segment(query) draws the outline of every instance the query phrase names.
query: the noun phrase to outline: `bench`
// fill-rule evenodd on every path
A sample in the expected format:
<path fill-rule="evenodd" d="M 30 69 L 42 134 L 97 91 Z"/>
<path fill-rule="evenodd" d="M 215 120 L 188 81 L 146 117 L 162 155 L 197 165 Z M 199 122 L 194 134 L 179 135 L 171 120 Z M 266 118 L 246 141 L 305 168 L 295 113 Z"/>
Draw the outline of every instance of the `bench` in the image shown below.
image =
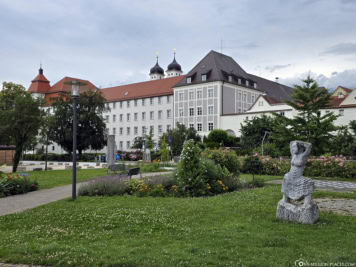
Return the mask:
<path fill-rule="evenodd" d="M 124 172 L 126 170 L 126 166 L 123 164 L 111 164 L 113 165 L 109 165 L 107 171 L 108 172 L 110 171 L 115 173 L 118 172 Z"/>
<path fill-rule="evenodd" d="M 132 168 L 128 170 L 128 175 L 130 179 L 132 179 L 130 178 L 134 175 L 136 175 L 140 174 L 140 168 Z"/>

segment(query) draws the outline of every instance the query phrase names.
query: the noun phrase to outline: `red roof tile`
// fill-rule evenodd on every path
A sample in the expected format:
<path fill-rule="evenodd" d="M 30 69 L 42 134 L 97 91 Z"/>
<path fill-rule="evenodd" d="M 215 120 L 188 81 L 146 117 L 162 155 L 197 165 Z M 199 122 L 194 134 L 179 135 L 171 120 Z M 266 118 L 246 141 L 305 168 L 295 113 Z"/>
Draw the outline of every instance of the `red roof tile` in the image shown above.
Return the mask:
<path fill-rule="evenodd" d="M 330 107 L 339 107 L 341 103 L 345 100 L 345 97 L 341 98 L 340 98 L 337 96 L 331 96 L 330 98 L 329 105 L 330 103 Z"/>
<path fill-rule="evenodd" d="M 271 105 L 276 104 L 280 104 L 281 102 L 281 101 L 272 97 L 265 95 L 263 95 L 263 96 L 267 102 Z"/>
<path fill-rule="evenodd" d="M 82 86 L 80 88 L 81 91 L 85 91 L 90 89 L 97 90 L 98 88 L 93 84 L 87 80 L 85 80 L 74 78 L 69 77 L 65 77 L 59 81 L 51 87 L 48 91 L 48 93 L 63 92 L 71 92 L 71 85 L 63 84 L 66 82 L 70 82 L 74 80 L 82 82 L 87 84 L 88 85 Z"/>
<path fill-rule="evenodd" d="M 50 83 L 43 74 L 38 74 L 32 81 L 31 85 L 28 90 L 28 92 L 37 93 L 45 93 L 49 90 L 50 86 Z"/>
<path fill-rule="evenodd" d="M 125 85 L 101 89 L 108 103 L 109 102 L 124 100 L 133 99 L 148 97 L 164 95 L 173 95 L 173 87 L 180 81 L 184 78 L 184 75 L 179 76 L 157 80 L 143 82 Z"/>
<path fill-rule="evenodd" d="M 341 86 L 338 86 L 341 88 L 349 94 L 354 90 Z"/>

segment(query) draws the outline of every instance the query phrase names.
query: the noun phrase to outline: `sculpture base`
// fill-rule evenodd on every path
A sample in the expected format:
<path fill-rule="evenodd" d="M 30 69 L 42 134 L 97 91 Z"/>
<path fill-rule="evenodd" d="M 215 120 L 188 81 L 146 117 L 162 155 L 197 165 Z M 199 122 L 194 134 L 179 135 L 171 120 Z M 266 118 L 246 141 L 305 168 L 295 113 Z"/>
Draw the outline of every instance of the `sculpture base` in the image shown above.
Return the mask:
<path fill-rule="evenodd" d="M 318 220 L 319 216 L 319 210 L 317 204 L 313 203 L 305 208 L 304 205 L 295 205 L 291 203 L 286 203 L 283 199 L 278 202 L 276 217 L 281 220 L 292 221 L 305 224 L 313 224 Z"/>

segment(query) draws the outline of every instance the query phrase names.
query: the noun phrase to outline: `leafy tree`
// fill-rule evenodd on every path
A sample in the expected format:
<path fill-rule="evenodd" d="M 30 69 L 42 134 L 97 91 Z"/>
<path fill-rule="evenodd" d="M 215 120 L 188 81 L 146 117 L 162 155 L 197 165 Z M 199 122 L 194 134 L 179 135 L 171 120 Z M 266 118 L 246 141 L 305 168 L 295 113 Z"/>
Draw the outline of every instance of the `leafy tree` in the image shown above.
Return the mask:
<path fill-rule="evenodd" d="M 133 149 L 138 149 L 142 150 L 143 146 L 145 142 L 145 137 L 143 136 L 137 136 L 139 137 L 135 137 L 133 141 L 133 145 L 130 147 Z"/>
<path fill-rule="evenodd" d="M 155 143 L 153 139 L 153 135 L 152 130 L 150 130 L 149 134 L 145 136 L 145 147 L 150 150 L 154 150 L 153 149 L 155 145 Z"/>
<path fill-rule="evenodd" d="M 202 138 L 198 135 L 197 131 L 193 128 L 186 128 L 184 124 L 177 123 L 175 128 L 167 131 L 167 136 L 163 137 L 166 138 L 166 142 L 171 146 L 172 152 L 174 156 L 178 156 L 181 154 L 183 147 L 184 142 L 187 140 L 192 140 L 196 143 L 200 143 Z"/>
<path fill-rule="evenodd" d="M 356 150 L 356 140 L 353 134 L 349 131 L 349 127 L 347 126 L 340 126 L 338 130 L 336 135 L 333 138 L 331 143 L 330 152 L 335 155 L 344 155 L 352 156 L 355 154 Z"/>
<path fill-rule="evenodd" d="M 166 142 L 166 138 L 162 138 L 161 140 L 159 154 L 160 152 L 161 157 L 161 161 L 164 162 L 170 161 L 169 160 L 169 151 L 168 146 Z"/>
<path fill-rule="evenodd" d="M 21 85 L 9 82 L 4 82 L 2 91 L 0 91 L 0 138 L 1 143 L 16 145 L 16 149 L 13 161 L 13 166 L 12 170 L 14 173 L 17 169 L 20 158 L 25 146 L 31 144 L 38 133 L 41 123 L 43 113 L 41 109 L 42 100 L 33 98 L 31 94 L 27 93 L 25 88 Z"/>
<path fill-rule="evenodd" d="M 255 148 L 261 146 L 262 141 L 265 134 L 267 132 L 265 139 L 265 142 L 270 142 L 270 134 L 273 130 L 273 126 L 275 123 L 275 118 L 270 116 L 264 115 L 264 114 L 249 120 L 246 119 L 242 125 L 241 123 L 241 144 L 249 148 Z"/>
<path fill-rule="evenodd" d="M 102 113 L 106 110 L 105 105 L 105 99 L 103 95 L 100 91 L 88 90 L 88 91 L 81 93 L 79 99 L 77 139 L 77 147 L 79 156 L 81 156 L 83 150 L 89 149 L 98 150 L 102 149 L 106 144 L 106 136 L 105 132 L 106 126 Z M 52 140 L 61 146 L 61 147 L 68 152 L 72 152 L 73 136 L 73 100 L 70 94 L 65 94 L 54 99 L 54 103 L 52 105 L 54 112 L 55 121 L 52 125 L 51 130 L 53 133 Z"/>
<path fill-rule="evenodd" d="M 253 182 L 255 179 L 255 174 L 261 174 L 263 170 L 263 165 L 258 156 L 256 155 L 250 155 L 252 156 L 248 156 L 244 161 L 243 166 L 243 172 L 247 173 L 251 173 L 253 176 Z"/>
<path fill-rule="evenodd" d="M 313 155 L 319 155 L 324 153 L 329 145 L 332 138 L 332 132 L 338 128 L 333 123 L 337 117 L 332 112 L 321 115 L 320 109 L 325 108 L 329 106 L 330 93 L 324 88 L 319 88 L 317 83 L 309 76 L 303 81 L 305 85 L 301 86 L 296 85 L 292 95 L 293 101 L 286 101 L 287 104 L 295 109 L 299 113 L 292 118 L 288 118 L 279 114 L 275 113 L 276 119 L 276 124 L 271 137 L 277 145 L 284 146 L 284 152 L 286 152 L 286 148 L 292 140 L 309 141 L 313 146 Z"/>

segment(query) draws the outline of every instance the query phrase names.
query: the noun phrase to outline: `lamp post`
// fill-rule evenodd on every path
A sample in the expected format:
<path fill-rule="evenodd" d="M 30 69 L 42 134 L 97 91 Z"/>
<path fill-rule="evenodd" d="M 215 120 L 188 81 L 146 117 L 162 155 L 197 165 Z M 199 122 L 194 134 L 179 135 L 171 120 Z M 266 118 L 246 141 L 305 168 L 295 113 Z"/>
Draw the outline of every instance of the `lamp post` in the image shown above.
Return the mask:
<path fill-rule="evenodd" d="M 87 85 L 87 84 L 74 80 L 70 82 L 65 82 L 65 84 L 73 86 L 72 87 L 72 97 L 74 101 L 73 104 L 73 149 L 72 153 L 73 155 L 72 162 L 73 160 L 72 173 L 72 200 L 76 200 L 76 160 L 77 154 L 76 156 L 77 144 L 77 127 L 78 123 L 77 118 L 77 112 L 78 100 L 80 92 L 80 86 L 82 86 Z"/>

